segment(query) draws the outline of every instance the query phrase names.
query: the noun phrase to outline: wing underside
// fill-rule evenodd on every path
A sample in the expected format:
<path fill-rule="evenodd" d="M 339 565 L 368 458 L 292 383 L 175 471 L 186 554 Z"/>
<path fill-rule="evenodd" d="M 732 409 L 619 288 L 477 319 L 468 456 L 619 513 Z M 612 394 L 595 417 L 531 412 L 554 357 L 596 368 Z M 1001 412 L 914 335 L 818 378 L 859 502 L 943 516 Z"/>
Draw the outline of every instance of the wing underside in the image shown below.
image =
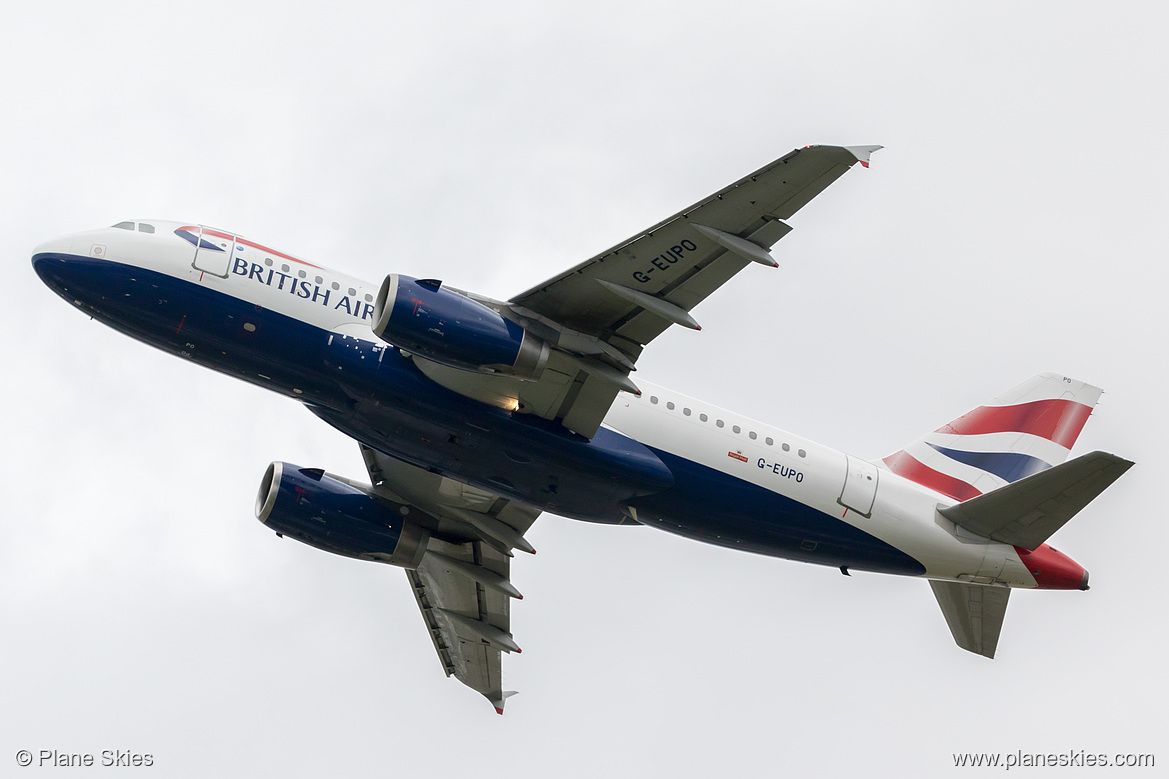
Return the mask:
<path fill-rule="evenodd" d="M 510 599 L 506 594 L 491 590 L 467 576 L 458 564 L 480 567 L 507 580 L 508 558 L 481 542 L 451 544 L 433 540 L 419 567 L 406 573 L 428 631 L 445 673 L 485 696 L 501 714 L 505 699 L 502 676 L 501 646 L 484 638 L 484 628 L 492 628 L 510 637 Z"/>
<path fill-rule="evenodd" d="M 435 520 L 421 564 L 406 573 L 426 626 L 445 673 L 485 696 L 500 714 L 510 693 L 503 689 L 501 654 L 521 651 L 510 631 L 510 601 L 523 597 L 510 581 L 510 563 L 513 549 L 535 552 L 523 536 L 540 511 L 424 470 L 363 446 L 362 453 L 377 494 L 417 507 Z"/>
<path fill-rule="evenodd" d="M 753 263 L 775 265 L 767 250 L 792 229 L 784 222 L 859 161 L 867 162 L 869 153 L 880 147 L 854 147 L 810 146 L 794 151 L 631 238 L 514 298 L 511 303 L 576 331 L 610 341 L 620 348 L 643 347 L 672 324 L 696 327 L 688 312 L 741 270 Z"/>

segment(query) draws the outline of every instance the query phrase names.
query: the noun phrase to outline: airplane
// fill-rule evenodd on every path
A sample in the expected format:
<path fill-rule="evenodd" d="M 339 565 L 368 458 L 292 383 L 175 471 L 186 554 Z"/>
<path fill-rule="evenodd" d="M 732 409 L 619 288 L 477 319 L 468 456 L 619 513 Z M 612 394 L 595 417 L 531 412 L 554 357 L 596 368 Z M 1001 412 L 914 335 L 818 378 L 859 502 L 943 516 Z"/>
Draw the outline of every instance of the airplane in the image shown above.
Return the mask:
<path fill-rule="evenodd" d="M 370 483 L 284 462 L 272 462 L 261 479 L 255 514 L 273 532 L 335 554 L 403 568 L 444 671 L 504 710 L 501 654 L 521 652 L 509 625 L 512 601 L 523 598 L 509 576 L 514 552 L 536 553 L 524 535 L 542 512 L 589 522 L 649 526 L 718 546 L 838 568 L 928 579 L 954 640 L 965 650 L 993 659 L 1011 589 L 1087 590 L 1088 571 L 1045 542 L 1134 464 L 1099 450 L 1067 459 L 1102 390 L 1059 373 L 1042 373 L 878 461 L 855 456 L 632 376 L 643 348 L 672 326 L 701 330 L 691 311 L 737 273 L 777 265 L 770 248 L 792 229 L 787 220 L 857 163 L 866 168 L 877 146 L 802 147 L 604 252 L 504 302 L 440 282 L 391 272 L 379 285 L 358 280 L 224 230 L 194 223 L 138 219 L 49 241 L 35 248 L 31 263 L 44 284 L 83 313 L 145 343 L 298 401 L 360 446 Z"/>

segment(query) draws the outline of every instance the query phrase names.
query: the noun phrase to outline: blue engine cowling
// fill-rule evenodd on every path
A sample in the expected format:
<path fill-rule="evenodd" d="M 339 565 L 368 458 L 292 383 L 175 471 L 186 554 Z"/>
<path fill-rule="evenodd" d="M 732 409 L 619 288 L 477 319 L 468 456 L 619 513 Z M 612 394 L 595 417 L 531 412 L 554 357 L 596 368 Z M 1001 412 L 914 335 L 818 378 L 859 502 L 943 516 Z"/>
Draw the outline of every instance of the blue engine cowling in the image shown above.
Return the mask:
<path fill-rule="evenodd" d="M 348 557 L 385 563 L 406 568 L 416 568 L 425 552 L 429 534 L 422 525 L 407 518 L 414 514 L 421 520 L 423 515 L 419 510 L 408 506 L 384 502 L 343 481 L 326 474 L 321 469 L 305 469 L 288 463 L 273 462 L 265 472 L 257 498 L 256 517 L 279 534 L 291 537 L 322 550 Z"/>
<path fill-rule="evenodd" d="M 548 344 L 492 309 L 458 292 L 444 288 L 437 280 L 419 280 L 400 274 L 389 274 L 381 286 L 373 310 L 373 331 L 381 338 L 409 352 L 454 368 L 509 375 L 524 379 L 535 379 L 542 372 L 550 351 Z"/>

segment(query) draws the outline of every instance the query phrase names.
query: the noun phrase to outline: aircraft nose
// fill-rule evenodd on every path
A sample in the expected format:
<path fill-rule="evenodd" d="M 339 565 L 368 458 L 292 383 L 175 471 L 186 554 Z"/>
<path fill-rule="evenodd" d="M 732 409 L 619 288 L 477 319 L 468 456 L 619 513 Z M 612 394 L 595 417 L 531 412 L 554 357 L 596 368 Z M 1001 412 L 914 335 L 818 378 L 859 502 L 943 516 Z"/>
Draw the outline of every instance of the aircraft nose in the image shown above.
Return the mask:
<path fill-rule="evenodd" d="M 69 289 L 82 282 L 92 274 L 92 266 L 102 263 L 105 259 L 107 247 L 101 243 L 95 243 L 85 234 L 72 234 L 50 240 L 39 245 L 33 250 L 32 263 L 34 270 L 43 283 L 59 295 L 68 299 L 76 297 Z"/>
<path fill-rule="evenodd" d="M 40 244 L 33 249 L 32 262 L 34 270 L 44 283 L 54 290 L 59 292 L 61 272 L 65 269 L 69 257 L 73 256 L 73 236 L 63 236 Z"/>
<path fill-rule="evenodd" d="M 33 250 L 32 261 L 33 267 L 43 279 L 45 270 L 53 264 L 62 262 L 66 256 L 71 255 L 73 251 L 73 236 L 63 236 L 40 244 Z"/>

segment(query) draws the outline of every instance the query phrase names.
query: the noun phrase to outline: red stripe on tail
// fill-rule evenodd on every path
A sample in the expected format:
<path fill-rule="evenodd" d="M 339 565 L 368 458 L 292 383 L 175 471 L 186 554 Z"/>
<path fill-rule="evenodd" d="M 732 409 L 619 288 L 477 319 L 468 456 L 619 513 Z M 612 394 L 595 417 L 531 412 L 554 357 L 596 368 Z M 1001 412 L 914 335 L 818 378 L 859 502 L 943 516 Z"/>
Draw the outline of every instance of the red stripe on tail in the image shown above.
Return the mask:
<path fill-rule="evenodd" d="M 899 451 L 887 457 L 883 460 L 892 472 L 909 480 L 959 501 L 964 501 L 982 494 L 979 490 L 964 481 L 939 472 L 925 465 L 904 451 Z"/>
<path fill-rule="evenodd" d="M 1003 432 L 1014 432 L 1030 434 L 1048 439 L 1068 449 L 1074 444 L 1092 411 L 1091 407 L 1065 399 L 1049 399 L 1009 406 L 982 406 L 940 428 L 935 432 L 948 434 L 969 435 Z"/>

